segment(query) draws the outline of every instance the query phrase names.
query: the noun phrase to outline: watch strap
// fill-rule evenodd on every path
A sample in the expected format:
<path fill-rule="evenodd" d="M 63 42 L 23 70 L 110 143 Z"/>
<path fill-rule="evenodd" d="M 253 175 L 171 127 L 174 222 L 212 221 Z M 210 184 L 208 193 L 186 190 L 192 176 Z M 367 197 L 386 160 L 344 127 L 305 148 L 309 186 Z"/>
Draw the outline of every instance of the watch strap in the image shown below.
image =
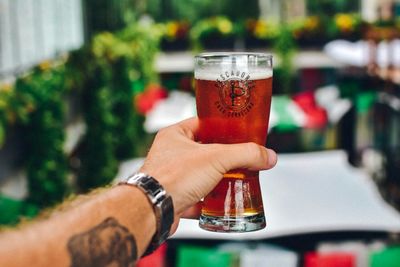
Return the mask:
<path fill-rule="evenodd" d="M 156 232 L 153 237 L 144 255 L 150 254 L 156 249 L 168 238 L 170 231 L 171 226 L 174 220 L 174 211 L 172 199 L 167 193 L 160 183 L 154 178 L 146 174 L 142 173 L 136 173 L 129 177 L 125 180 L 118 183 L 124 185 L 131 185 L 136 187 L 140 189 L 147 197 L 153 208 L 155 214 L 156 220 Z"/>

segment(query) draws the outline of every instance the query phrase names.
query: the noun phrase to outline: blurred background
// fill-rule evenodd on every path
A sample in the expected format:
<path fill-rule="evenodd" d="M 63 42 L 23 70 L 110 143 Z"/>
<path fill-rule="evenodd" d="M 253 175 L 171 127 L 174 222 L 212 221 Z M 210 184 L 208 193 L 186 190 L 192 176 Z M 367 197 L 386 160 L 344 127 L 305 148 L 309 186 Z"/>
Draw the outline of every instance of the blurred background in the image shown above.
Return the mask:
<path fill-rule="evenodd" d="M 220 236 L 202 231 L 192 222 L 183 222 L 177 234 L 155 253 L 139 262 L 137 266 L 359 266 L 400 266 L 400 17 L 400 0 L 220 0 L 0 0 L 0 225 L 13 226 L 23 219 L 33 218 L 43 209 L 51 207 L 71 195 L 85 192 L 124 177 L 139 166 L 157 131 L 161 128 L 196 114 L 193 84 L 193 55 L 203 51 L 258 51 L 272 53 L 274 57 L 274 90 L 267 146 L 276 150 L 281 156 L 276 170 L 262 174 L 262 185 L 268 225 L 266 230 L 249 236 Z"/>

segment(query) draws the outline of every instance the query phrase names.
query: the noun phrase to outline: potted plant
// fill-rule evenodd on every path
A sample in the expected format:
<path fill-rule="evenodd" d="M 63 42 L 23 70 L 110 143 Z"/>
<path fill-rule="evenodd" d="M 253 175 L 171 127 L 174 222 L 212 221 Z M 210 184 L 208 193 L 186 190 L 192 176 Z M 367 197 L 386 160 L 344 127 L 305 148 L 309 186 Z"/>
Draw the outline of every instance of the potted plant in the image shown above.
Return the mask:
<path fill-rule="evenodd" d="M 294 38 L 300 48 L 320 48 L 328 42 L 328 37 L 326 24 L 326 20 L 320 16 L 310 16 L 303 19 L 295 21 L 290 25 L 291 30 Z"/>
<path fill-rule="evenodd" d="M 244 33 L 245 47 L 250 49 L 255 48 L 261 48 L 270 47 L 279 35 L 279 27 L 276 23 L 267 21 L 262 19 L 249 19 L 245 21 L 245 31 Z"/>
<path fill-rule="evenodd" d="M 233 49 L 236 36 L 236 32 L 235 25 L 227 18 L 222 16 L 218 16 L 202 20 L 195 24 L 191 31 L 191 36 L 196 48 L 199 49 L 217 50 L 226 49 Z"/>
<path fill-rule="evenodd" d="M 363 24 L 361 19 L 359 15 L 355 14 L 351 14 L 339 13 L 334 16 L 333 21 L 334 22 L 330 24 L 332 28 L 333 27 L 332 31 L 335 38 L 339 39 L 343 39 L 351 41 L 355 41 L 361 39 L 362 35 L 362 26 Z"/>
<path fill-rule="evenodd" d="M 190 24 L 186 21 L 168 21 L 170 22 L 163 23 L 161 27 L 162 28 L 161 47 L 161 51 L 177 51 L 188 50 L 190 42 L 189 38 Z"/>

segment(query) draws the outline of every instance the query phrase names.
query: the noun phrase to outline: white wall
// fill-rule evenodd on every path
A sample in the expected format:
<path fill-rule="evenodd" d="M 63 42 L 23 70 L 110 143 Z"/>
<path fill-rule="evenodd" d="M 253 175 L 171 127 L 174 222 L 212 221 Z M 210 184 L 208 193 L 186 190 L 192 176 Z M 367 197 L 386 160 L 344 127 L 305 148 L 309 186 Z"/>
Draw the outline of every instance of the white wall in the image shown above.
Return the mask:
<path fill-rule="evenodd" d="M 46 59 L 51 59 L 55 57 L 60 53 L 78 48 L 82 45 L 84 40 L 83 33 L 83 28 L 82 5 L 81 0 L 0 0 L 0 77 L 10 76 L 14 73 L 31 67 Z"/>

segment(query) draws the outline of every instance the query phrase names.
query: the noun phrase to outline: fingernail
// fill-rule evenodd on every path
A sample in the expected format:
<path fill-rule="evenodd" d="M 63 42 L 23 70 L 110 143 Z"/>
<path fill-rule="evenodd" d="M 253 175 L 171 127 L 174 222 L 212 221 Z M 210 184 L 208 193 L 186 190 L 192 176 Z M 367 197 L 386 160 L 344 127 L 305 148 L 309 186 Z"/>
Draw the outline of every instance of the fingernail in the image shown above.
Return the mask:
<path fill-rule="evenodd" d="M 277 162 L 277 154 L 272 150 L 267 148 L 266 151 L 267 149 L 268 159 L 268 164 L 271 168 L 275 166 Z"/>

